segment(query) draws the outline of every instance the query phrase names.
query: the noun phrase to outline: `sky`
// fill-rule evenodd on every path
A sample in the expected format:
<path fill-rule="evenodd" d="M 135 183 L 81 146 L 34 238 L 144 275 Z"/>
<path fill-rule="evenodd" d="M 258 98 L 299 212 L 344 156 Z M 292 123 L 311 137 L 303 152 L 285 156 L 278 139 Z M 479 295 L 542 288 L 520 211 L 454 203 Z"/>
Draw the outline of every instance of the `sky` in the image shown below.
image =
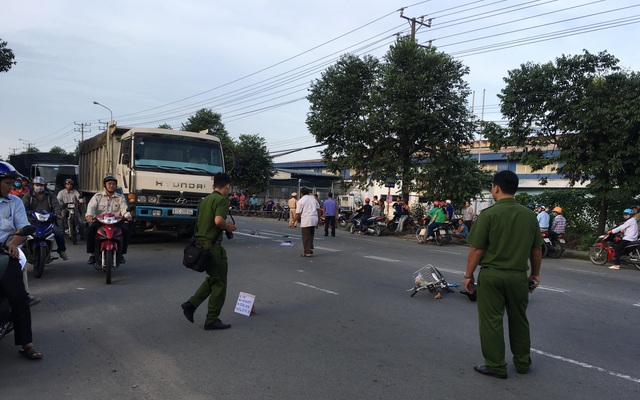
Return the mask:
<path fill-rule="evenodd" d="M 55 145 L 72 152 L 79 140 L 99 134 L 112 115 L 119 126 L 154 127 L 166 123 L 177 129 L 202 107 L 220 114 L 232 139 L 242 134 L 257 134 L 264 138 L 275 162 L 320 159 L 317 147 L 281 156 L 283 152 L 317 145 L 305 122 L 309 106 L 305 98 L 310 84 L 343 54 L 372 55 L 381 60 L 399 35 L 408 35 L 411 25 L 403 17 L 431 19 L 431 25 L 418 28 L 416 42 L 433 45 L 469 67 L 470 73 L 465 78 L 474 94 L 467 101 L 479 119 L 502 121 L 498 97 L 508 71 L 528 62 L 546 63 L 562 55 L 607 51 L 617 57 L 624 68 L 640 72 L 640 56 L 636 39 L 640 37 L 640 3 L 636 0 L 467 0 L 321 0 L 290 1 L 286 0 L 103 0 L 0 0 L 0 37 L 13 52 L 18 63 L 0 77 L 0 155 L 3 159 L 32 145 L 45 152 Z"/>

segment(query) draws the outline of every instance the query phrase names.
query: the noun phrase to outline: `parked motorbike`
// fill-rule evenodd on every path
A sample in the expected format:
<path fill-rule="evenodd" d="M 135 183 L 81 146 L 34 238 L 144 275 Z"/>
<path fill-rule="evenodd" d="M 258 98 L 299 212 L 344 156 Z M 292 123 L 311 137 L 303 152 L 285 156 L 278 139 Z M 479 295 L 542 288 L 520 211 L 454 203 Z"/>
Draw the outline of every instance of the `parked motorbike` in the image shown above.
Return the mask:
<path fill-rule="evenodd" d="M 351 225 L 349 230 L 352 234 L 359 231 L 376 236 L 380 236 L 386 226 L 385 222 L 383 217 L 370 217 L 363 220 L 363 213 L 358 211 L 351 220 Z"/>
<path fill-rule="evenodd" d="M 543 257 L 548 256 L 552 258 L 560 258 L 563 253 L 565 249 L 564 245 L 565 243 L 564 234 L 556 235 L 552 235 L 547 231 L 541 233 L 544 243 L 541 249 Z"/>
<path fill-rule="evenodd" d="M 349 223 L 349 221 L 345 213 L 340 212 L 338 215 L 338 220 L 337 218 L 338 224 L 341 228 L 346 228 Z"/>
<path fill-rule="evenodd" d="M 106 213 L 95 217 L 101 224 L 96 233 L 95 240 L 95 254 L 94 252 L 95 262 L 94 267 L 97 270 L 106 272 L 106 283 L 111 285 L 112 275 L 112 270 L 119 268 L 122 253 L 123 239 L 123 234 L 119 225 L 123 218 L 112 213 Z"/>
<path fill-rule="evenodd" d="M 35 227 L 35 232 L 29 235 L 22 246 L 24 252 L 28 263 L 33 264 L 33 270 L 35 278 L 41 278 L 43 274 L 45 265 L 50 263 L 57 258 L 52 256 L 55 242 L 53 231 L 54 226 L 57 222 L 55 214 L 42 210 L 34 211 L 30 209 L 27 213 L 29 219 Z"/>
<path fill-rule="evenodd" d="M 403 233 L 413 234 L 417 232 L 420 226 L 419 223 L 410 216 L 404 221 L 403 227 Z M 386 232 L 391 233 L 395 232 L 397 228 L 399 221 L 399 217 L 395 217 L 386 224 Z"/>
<path fill-rule="evenodd" d="M 13 325 L 10 305 L 7 298 L 0 294 L 0 340 L 9 333 L 13 331 Z M 6 244 L 11 237 L 10 235 L 0 247 L 0 264 L 7 264 L 9 261 L 9 255 L 6 248 Z M 31 226 L 28 226 L 21 229 L 19 233 L 15 234 L 22 236 L 26 236 L 35 232 L 35 227 Z"/>
<path fill-rule="evenodd" d="M 589 256 L 592 263 L 599 265 L 603 265 L 609 261 L 614 261 L 615 257 L 615 247 L 617 243 L 621 238 L 617 235 L 604 234 L 598 237 L 598 238 L 591 248 Z M 621 263 L 634 266 L 640 270 L 640 241 L 635 241 L 630 243 L 625 247 L 621 256 Z"/>

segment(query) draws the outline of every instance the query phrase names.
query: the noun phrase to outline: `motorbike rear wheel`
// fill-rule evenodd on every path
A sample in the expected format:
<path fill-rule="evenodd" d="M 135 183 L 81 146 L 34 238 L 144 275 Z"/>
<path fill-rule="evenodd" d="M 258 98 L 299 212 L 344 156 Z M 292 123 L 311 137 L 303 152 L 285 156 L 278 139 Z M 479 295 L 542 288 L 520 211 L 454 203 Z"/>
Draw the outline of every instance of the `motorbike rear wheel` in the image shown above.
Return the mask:
<path fill-rule="evenodd" d="M 558 258 L 560 258 L 564 251 L 565 250 L 563 245 L 561 244 L 563 243 L 555 242 L 549 249 L 548 253 L 549 257 L 557 259 Z"/>
<path fill-rule="evenodd" d="M 444 237 L 443 239 L 443 243 L 445 244 L 449 244 L 452 240 L 452 235 L 447 233 Z"/>
<path fill-rule="evenodd" d="M 349 232 L 352 234 L 354 234 L 356 230 L 355 227 L 354 223 L 353 225 L 352 223 L 349 229 Z"/>
<path fill-rule="evenodd" d="M 604 265 L 607 261 L 607 253 L 606 249 L 599 247 L 595 246 L 591 248 L 589 253 L 589 257 L 592 263 L 596 265 Z"/>
<path fill-rule="evenodd" d="M 339 218 L 338 223 L 341 228 L 346 228 L 348 224 L 348 221 L 345 219 L 340 219 Z"/>
<path fill-rule="evenodd" d="M 546 256 L 548 253 L 548 247 L 546 243 L 544 243 L 541 247 L 542 257 L 546 257 Z"/>
<path fill-rule="evenodd" d="M 47 248 L 43 246 L 39 246 L 35 251 L 34 257 L 33 270 L 35 278 L 41 278 L 43 274 L 48 255 Z"/>
<path fill-rule="evenodd" d="M 382 230 L 379 225 L 374 225 L 373 228 L 373 235 L 376 236 L 381 236 L 382 232 Z"/>
<path fill-rule="evenodd" d="M 436 245 L 441 246 L 443 245 L 443 237 L 438 233 L 434 232 L 434 241 Z"/>
<path fill-rule="evenodd" d="M 104 269 L 106 274 L 106 284 L 111 284 L 111 280 L 112 270 L 114 259 L 114 251 L 112 250 L 105 250 L 103 254 Z"/>

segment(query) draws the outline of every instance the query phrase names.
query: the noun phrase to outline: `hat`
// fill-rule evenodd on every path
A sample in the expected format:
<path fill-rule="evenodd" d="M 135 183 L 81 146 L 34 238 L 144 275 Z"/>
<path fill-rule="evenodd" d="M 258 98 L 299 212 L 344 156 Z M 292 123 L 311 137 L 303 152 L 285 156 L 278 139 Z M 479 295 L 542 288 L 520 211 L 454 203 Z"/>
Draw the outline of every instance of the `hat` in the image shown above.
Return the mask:
<path fill-rule="evenodd" d="M 291 195 L 292 197 L 296 197 L 298 195 L 296 194 L 298 193 L 295 192 L 291 193 Z"/>

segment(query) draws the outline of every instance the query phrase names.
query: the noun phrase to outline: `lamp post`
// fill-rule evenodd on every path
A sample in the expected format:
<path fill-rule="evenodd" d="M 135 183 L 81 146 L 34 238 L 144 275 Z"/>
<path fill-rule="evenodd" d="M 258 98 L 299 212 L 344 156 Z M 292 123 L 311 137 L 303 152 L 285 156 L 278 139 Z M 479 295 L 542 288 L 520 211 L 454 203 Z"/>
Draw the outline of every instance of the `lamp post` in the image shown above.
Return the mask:
<path fill-rule="evenodd" d="M 115 121 L 113 119 L 113 114 L 111 109 L 100 103 L 96 101 L 92 101 L 94 105 L 98 105 L 106 109 L 110 112 L 110 120 L 107 127 L 107 170 L 105 175 L 113 175 L 112 160 L 111 148 L 112 144 L 112 136 L 115 125 Z"/>

